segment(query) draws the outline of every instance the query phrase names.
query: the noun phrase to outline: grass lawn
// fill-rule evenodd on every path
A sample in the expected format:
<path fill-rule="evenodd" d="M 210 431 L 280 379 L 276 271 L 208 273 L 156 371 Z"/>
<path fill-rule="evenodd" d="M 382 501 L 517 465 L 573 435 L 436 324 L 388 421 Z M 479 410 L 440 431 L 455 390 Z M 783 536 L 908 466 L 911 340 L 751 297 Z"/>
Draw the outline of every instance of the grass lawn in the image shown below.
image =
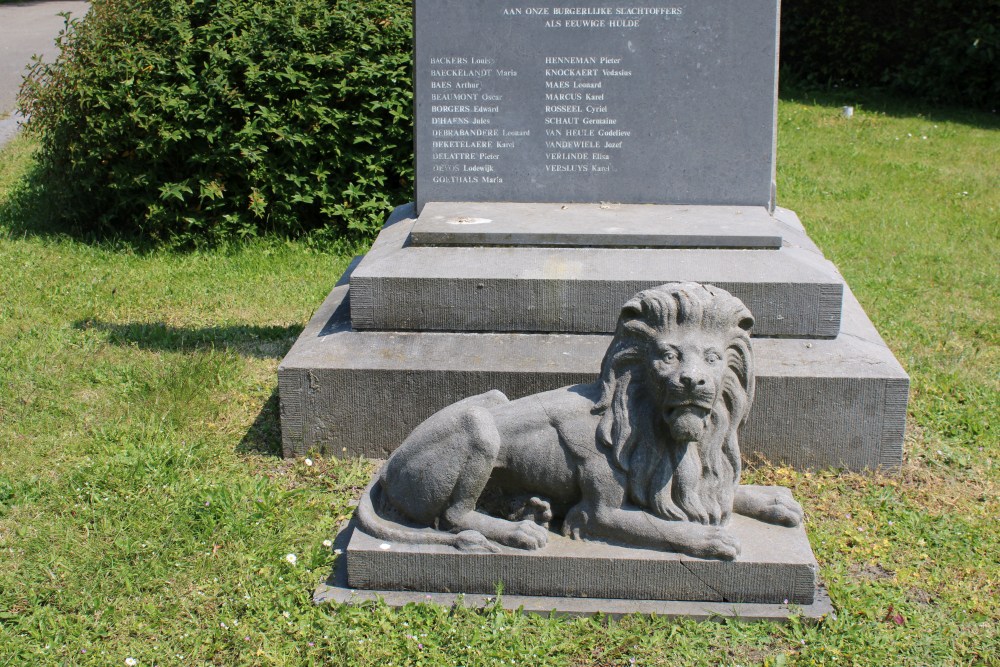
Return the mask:
<path fill-rule="evenodd" d="M 989 114 L 914 111 L 891 101 L 844 95 L 840 97 L 785 96 L 779 108 L 779 201 L 798 212 L 814 238 L 840 269 L 912 378 L 905 465 L 899 476 L 870 476 L 764 467 L 750 472 L 748 481 L 787 484 L 806 508 L 808 533 L 838 613 L 819 624 L 698 623 L 651 618 L 562 620 L 523 616 L 498 610 L 312 606 L 311 592 L 332 568 L 329 540 L 372 470 L 365 461 L 284 461 L 279 456 L 276 366 L 350 259 L 350 252 L 323 251 L 305 242 L 259 241 L 235 248 L 185 253 L 151 250 L 119 241 L 79 239 L 46 225 L 46 201 L 33 190 L 31 139 L 21 137 L 0 153 L 0 649 L 0 665 L 145 665 L 497 665 L 754 665 L 1000 665 L 1000 501 L 998 497 L 1000 382 L 998 303 L 1000 276 L 1000 124 Z M 857 107 L 853 119 L 839 117 L 842 103 Z"/>

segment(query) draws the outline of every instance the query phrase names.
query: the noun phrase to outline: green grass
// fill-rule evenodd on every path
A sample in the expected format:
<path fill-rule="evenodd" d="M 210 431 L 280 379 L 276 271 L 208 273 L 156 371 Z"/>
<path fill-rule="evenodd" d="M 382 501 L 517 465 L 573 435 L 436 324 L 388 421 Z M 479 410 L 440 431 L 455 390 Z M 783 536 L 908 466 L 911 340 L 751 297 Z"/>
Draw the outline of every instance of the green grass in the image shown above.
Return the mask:
<path fill-rule="evenodd" d="M 269 239 L 212 251 L 173 253 L 122 240 L 77 238 L 47 224 L 46 200 L 32 188 L 32 140 L 21 137 L 0 153 L 0 522 L 0 665 L 121 665 L 131 656 L 141 665 L 451 664 L 604 665 L 653 664 L 1000 665 L 998 442 L 995 419 L 1000 409 L 997 259 L 1000 255 L 1000 130 L 993 115 L 919 113 L 880 99 L 784 99 L 779 110 L 779 199 L 798 212 L 819 245 L 838 265 L 912 378 L 906 465 L 896 478 L 758 467 L 747 479 L 788 484 L 806 508 L 808 533 L 839 614 L 818 625 L 678 622 L 654 618 L 562 620 L 523 616 L 499 610 L 312 606 L 310 594 L 334 563 L 323 541 L 330 539 L 371 470 L 365 461 L 316 460 L 313 466 L 280 460 L 275 368 L 350 259 L 350 251 L 323 252 L 316 244 Z M 853 120 L 838 117 L 841 104 L 855 104 Z"/>

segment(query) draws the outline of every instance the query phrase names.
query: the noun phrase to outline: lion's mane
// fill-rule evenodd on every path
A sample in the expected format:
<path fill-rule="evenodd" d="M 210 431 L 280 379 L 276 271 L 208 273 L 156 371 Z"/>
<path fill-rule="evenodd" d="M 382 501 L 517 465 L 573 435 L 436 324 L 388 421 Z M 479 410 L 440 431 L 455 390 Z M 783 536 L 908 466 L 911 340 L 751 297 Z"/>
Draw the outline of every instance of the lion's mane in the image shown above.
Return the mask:
<path fill-rule="evenodd" d="M 612 342 L 603 360 L 600 381 L 603 393 L 593 412 L 601 416 L 597 432 L 598 445 L 608 448 L 613 463 L 626 473 L 628 498 L 632 503 L 666 519 L 691 521 L 706 524 L 722 524 L 728 521 L 742 468 L 736 430 L 744 423 L 754 394 L 753 361 L 749 333 L 754 318 L 742 302 L 723 289 L 695 283 L 671 283 L 640 292 L 623 306 Z M 665 422 L 652 368 L 656 340 L 669 340 L 680 331 L 695 327 L 726 340 L 726 368 L 717 400 L 708 417 L 708 427 L 700 441 L 692 445 L 675 442 Z"/>

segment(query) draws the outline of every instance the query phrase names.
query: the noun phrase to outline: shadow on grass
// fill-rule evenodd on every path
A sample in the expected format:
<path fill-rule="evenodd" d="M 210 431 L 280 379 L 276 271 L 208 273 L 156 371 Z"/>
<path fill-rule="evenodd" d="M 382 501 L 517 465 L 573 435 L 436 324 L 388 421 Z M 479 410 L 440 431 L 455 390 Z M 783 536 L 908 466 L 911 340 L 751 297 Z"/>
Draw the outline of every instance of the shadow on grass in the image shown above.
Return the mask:
<path fill-rule="evenodd" d="M 271 395 L 262 407 L 250 428 L 236 447 L 236 452 L 243 454 L 254 454 L 279 458 L 283 455 L 281 438 L 280 417 L 280 405 L 278 389 L 274 388 Z"/>
<path fill-rule="evenodd" d="M 126 250 L 140 255 L 150 253 L 163 247 L 152 240 L 135 235 L 130 236 L 109 228 L 93 228 L 72 222 L 73 216 L 67 214 L 67 209 L 74 206 L 74 202 L 69 201 L 65 193 L 59 191 L 49 180 L 39 165 L 33 164 L 11 189 L 6 199 L 0 202 L 0 229 L 5 229 L 11 238 L 37 238 L 43 240 L 66 239 L 111 250 Z M 86 203 L 80 202 L 80 208 L 86 208 Z M 4 150 L 16 150 L 8 146 Z"/>
<path fill-rule="evenodd" d="M 243 325 L 196 328 L 176 327 L 160 322 L 138 322 L 123 324 L 114 324 L 91 319 L 74 322 L 74 328 L 81 330 L 95 329 L 108 334 L 110 342 L 120 345 L 132 345 L 145 350 L 185 352 L 203 350 L 231 350 L 242 355 L 258 358 L 283 358 L 304 327 L 300 325 L 284 326 L 257 326 Z"/>
<path fill-rule="evenodd" d="M 241 355 L 259 358 L 283 358 L 304 327 L 298 325 L 283 327 L 236 326 L 195 328 L 174 327 L 161 322 L 114 324 L 89 319 L 73 323 L 78 330 L 97 330 L 107 334 L 111 343 L 124 346 L 134 346 L 144 350 L 180 352 L 215 350 L 231 350 Z M 247 432 L 234 449 L 239 453 L 278 457 L 282 457 L 279 392 L 276 386 Z"/>
<path fill-rule="evenodd" d="M 1000 129 L 1000 115 L 988 111 L 957 107 L 949 107 L 895 94 L 891 94 L 877 89 L 859 88 L 832 88 L 811 85 L 807 83 L 782 80 L 779 96 L 782 101 L 838 107 L 849 106 L 898 118 L 906 118 L 921 117 L 932 122 L 949 122 L 990 130 Z"/>

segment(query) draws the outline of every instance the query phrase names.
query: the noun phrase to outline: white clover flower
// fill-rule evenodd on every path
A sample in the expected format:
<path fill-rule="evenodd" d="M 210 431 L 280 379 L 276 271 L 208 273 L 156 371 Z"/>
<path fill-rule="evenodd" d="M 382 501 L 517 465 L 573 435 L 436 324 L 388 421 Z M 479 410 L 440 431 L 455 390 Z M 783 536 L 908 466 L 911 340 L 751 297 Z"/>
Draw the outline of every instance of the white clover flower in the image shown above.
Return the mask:
<path fill-rule="evenodd" d="M 127 657 L 125 660 L 125 664 L 129 667 L 135 667 L 138 663 L 138 662 L 135 658 L 131 657 Z"/>
<path fill-rule="evenodd" d="M 304 464 L 308 467 L 309 467 L 313 466 L 313 462 L 311 458 L 305 458 L 304 460 Z"/>
<path fill-rule="evenodd" d="M 290 564 L 292 565 L 296 565 L 297 561 L 297 557 L 294 553 L 290 553 L 285 556 L 285 560 Z"/>
<path fill-rule="evenodd" d="M 322 545 L 327 548 L 328 548 L 332 547 L 333 543 L 331 540 L 327 539 L 322 542 Z"/>

